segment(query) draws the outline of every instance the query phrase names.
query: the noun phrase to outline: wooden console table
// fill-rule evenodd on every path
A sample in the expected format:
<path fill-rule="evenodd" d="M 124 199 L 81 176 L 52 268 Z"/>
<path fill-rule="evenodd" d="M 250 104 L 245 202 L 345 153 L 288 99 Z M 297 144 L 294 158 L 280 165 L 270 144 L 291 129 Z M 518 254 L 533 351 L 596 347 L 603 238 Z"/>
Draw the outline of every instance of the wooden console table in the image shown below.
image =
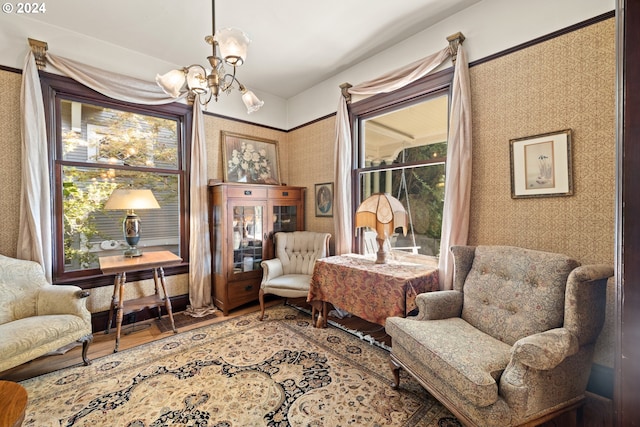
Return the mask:
<path fill-rule="evenodd" d="M 426 264 L 401 259 L 390 259 L 387 264 L 375 264 L 375 257 L 356 254 L 347 254 L 319 259 L 315 263 L 307 301 L 317 308 L 321 305 L 321 322 L 319 319 L 317 326 L 326 326 L 327 318 L 327 302 L 337 307 L 370 322 L 384 326 L 388 316 L 406 316 L 416 308 L 415 302 L 416 294 L 439 290 L 439 284 L 437 264 L 436 259 Z"/>
<path fill-rule="evenodd" d="M 104 274 L 116 274 L 114 282 L 114 289 L 110 307 L 108 323 L 105 333 L 109 333 L 113 318 L 114 308 L 116 312 L 116 339 L 114 353 L 118 351 L 122 326 L 122 322 L 125 312 L 130 313 L 147 308 L 157 308 L 160 317 L 162 304 L 164 305 L 169 316 L 173 332 L 177 333 L 173 317 L 170 299 L 167 294 L 163 267 L 180 264 L 183 259 L 168 251 L 159 251 L 157 252 L 145 252 L 139 257 L 124 257 L 123 255 L 103 257 L 99 257 L 100 268 Z M 152 269 L 156 294 L 148 296 L 124 301 L 125 284 L 127 272 L 138 271 Z M 161 296 L 158 288 L 163 288 Z"/>

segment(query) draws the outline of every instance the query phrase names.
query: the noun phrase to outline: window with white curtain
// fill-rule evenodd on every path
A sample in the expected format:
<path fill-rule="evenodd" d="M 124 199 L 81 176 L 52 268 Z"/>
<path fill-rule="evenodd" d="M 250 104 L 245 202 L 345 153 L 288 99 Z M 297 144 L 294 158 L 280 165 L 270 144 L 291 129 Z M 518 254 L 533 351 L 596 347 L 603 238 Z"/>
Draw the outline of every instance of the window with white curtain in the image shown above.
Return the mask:
<path fill-rule="evenodd" d="M 47 97 L 47 116 L 52 164 L 54 251 L 53 275 L 56 282 L 99 274 L 98 257 L 119 254 L 127 247 L 123 237 L 122 222 L 126 212 L 104 210 L 104 203 L 115 188 L 127 187 L 151 189 L 161 209 L 136 211 L 141 220 L 141 239 L 138 246 L 145 251 L 168 250 L 182 257 L 187 258 L 186 231 L 188 192 L 188 182 L 186 168 L 186 136 L 190 130 L 190 108 L 181 105 L 143 106 L 124 103 L 100 95 L 69 79 L 46 77 L 42 79 Z"/>
<path fill-rule="evenodd" d="M 387 94 L 379 95 L 352 105 L 355 133 L 355 158 L 353 187 L 354 203 L 356 207 L 371 194 L 381 192 L 388 193 L 400 200 L 409 214 L 409 229 L 406 237 L 399 230 L 390 237 L 388 242 L 391 248 L 429 256 L 439 256 L 440 240 L 444 202 L 449 100 L 449 88 L 441 83 L 447 80 L 440 75 L 434 80 L 430 75 L 416 88 L 404 88 L 401 95 Z M 361 238 L 359 250 L 366 251 L 366 242 Z M 434 88 L 430 90 L 425 81 L 435 81 Z M 406 94 L 413 90 L 413 96 Z M 366 233 L 357 233 L 363 237 Z"/>

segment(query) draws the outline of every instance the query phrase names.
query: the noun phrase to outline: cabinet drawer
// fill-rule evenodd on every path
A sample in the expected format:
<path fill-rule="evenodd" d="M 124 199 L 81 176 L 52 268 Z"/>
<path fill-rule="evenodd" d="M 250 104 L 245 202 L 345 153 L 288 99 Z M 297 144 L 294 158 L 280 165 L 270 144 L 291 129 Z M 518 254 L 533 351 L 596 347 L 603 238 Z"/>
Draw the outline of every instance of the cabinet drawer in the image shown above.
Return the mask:
<path fill-rule="evenodd" d="M 301 196 L 301 189 L 293 189 L 279 188 L 275 187 L 277 188 L 272 188 L 268 189 L 268 195 L 269 199 L 299 199 Z"/>
<path fill-rule="evenodd" d="M 228 189 L 228 197 L 233 198 L 247 198 L 262 199 L 266 198 L 267 194 L 267 190 L 263 188 L 247 188 L 233 187 Z"/>
<path fill-rule="evenodd" d="M 260 287 L 260 280 L 255 280 L 253 281 L 231 282 L 228 283 L 228 299 L 231 305 L 240 304 L 246 302 L 252 301 L 257 299 Z"/>

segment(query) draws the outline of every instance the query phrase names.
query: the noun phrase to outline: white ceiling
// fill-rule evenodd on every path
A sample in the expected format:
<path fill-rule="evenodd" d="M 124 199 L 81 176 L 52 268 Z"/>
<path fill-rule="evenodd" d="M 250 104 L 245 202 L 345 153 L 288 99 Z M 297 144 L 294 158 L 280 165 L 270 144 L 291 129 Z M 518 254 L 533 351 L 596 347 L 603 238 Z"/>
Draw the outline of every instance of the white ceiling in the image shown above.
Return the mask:
<path fill-rule="evenodd" d="M 252 39 L 246 63 L 239 69 L 238 76 L 244 85 L 251 89 L 288 99 L 379 52 L 419 32 L 480 0 L 404 0 L 393 2 L 386 0 L 217 0 L 216 5 L 216 28 L 237 27 L 245 31 Z M 212 49 L 203 39 L 212 31 L 211 0 L 136 0 L 56 0 L 46 3 L 47 13 L 29 16 L 34 19 L 160 59 L 178 67 L 198 63 L 204 65 Z M 162 74 L 168 70 L 156 70 Z"/>

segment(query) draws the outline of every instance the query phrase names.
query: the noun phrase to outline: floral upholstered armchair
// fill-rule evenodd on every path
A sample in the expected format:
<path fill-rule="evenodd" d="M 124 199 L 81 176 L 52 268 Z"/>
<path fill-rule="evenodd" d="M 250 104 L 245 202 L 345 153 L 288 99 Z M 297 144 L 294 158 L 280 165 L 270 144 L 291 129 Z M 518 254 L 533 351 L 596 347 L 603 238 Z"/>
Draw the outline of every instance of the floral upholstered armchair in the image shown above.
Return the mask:
<path fill-rule="evenodd" d="M 392 337 L 391 365 L 394 373 L 395 387 L 399 387 L 399 369 L 403 367 L 467 426 L 497 426 L 534 425 L 554 417 L 559 413 L 581 407 L 590 373 L 595 343 L 604 322 L 607 279 L 613 275 L 613 268 L 605 265 L 579 266 L 578 262 L 564 255 L 505 246 L 456 246 L 451 249 L 454 256 L 454 290 L 417 295 L 419 315 L 407 318 L 390 317 L 386 322 L 387 333 Z"/>
<path fill-rule="evenodd" d="M 64 285 L 51 285 L 47 281 L 41 265 L 32 261 L 15 259 L 0 255 L 0 372 L 19 365 L 76 342 L 83 344 L 82 358 L 86 366 L 90 363 L 87 357 L 88 347 L 92 340 L 91 314 L 86 307 L 86 298 L 90 293 L 76 286 Z"/>
<path fill-rule="evenodd" d="M 259 299 L 261 310 L 260 320 L 264 319 L 264 294 L 273 294 L 287 298 L 307 297 L 309 291 L 311 278 L 316 260 L 329 256 L 329 242 L 332 234 L 308 231 L 296 231 L 292 232 L 279 232 L 275 234 L 275 259 L 261 261 L 263 276 L 259 293 Z M 315 319 L 315 307 L 312 314 Z"/>

